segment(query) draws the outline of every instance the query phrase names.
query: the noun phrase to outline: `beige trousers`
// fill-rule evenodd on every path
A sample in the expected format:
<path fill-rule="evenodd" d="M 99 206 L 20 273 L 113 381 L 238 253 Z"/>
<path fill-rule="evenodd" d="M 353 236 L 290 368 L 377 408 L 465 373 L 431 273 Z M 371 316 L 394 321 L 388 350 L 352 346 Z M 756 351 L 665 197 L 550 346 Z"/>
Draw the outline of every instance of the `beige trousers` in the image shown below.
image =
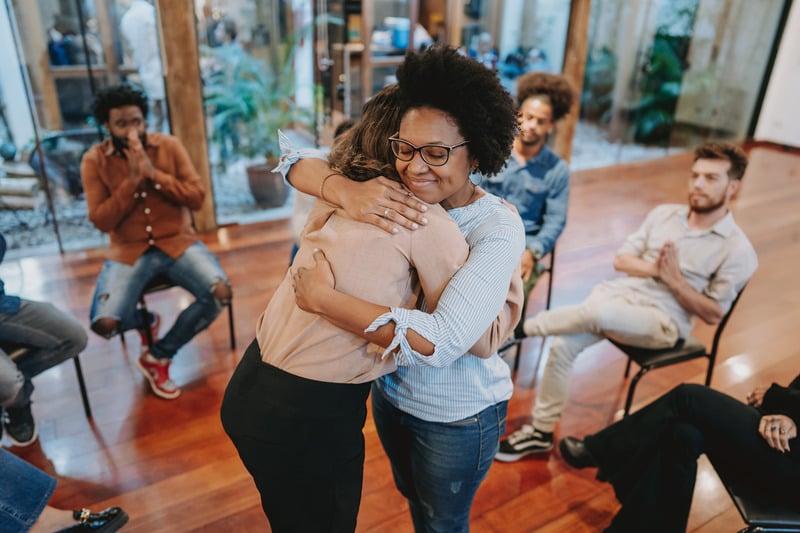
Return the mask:
<path fill-rule="evenodd" d="M 531 336 L 555 336 L 550 347 L 543 376 L 538 388 L 533 412 L 534 428 L 546 432 L 552 432 L 567 400 L 571 370 L 578 355 L 586 348 L 606 338 L 625 344 L 656 349 L 673 346 L 678 341 L 678 330 L 674 321 L 664 312 L 657 308 L 636 303 L 624 295 L 610 294 L 606 291 L 596 288 L 585 301 L 580 304 L 540 313 L 525 322 L 525 332 Z"/>

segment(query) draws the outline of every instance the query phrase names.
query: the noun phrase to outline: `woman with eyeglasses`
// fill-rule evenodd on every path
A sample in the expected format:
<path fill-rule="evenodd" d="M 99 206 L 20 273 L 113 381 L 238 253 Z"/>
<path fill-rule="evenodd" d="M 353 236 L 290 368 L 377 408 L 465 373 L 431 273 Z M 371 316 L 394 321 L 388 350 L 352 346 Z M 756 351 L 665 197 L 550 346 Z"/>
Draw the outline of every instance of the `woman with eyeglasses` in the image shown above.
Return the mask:
<path fill-rule="evenodd" d="M 397 72 L 402 115 L 397 132 L 388 139 L 403 187 L 377 180 L 370 184 L 352 184 L 340 176 L 320 181 L 326 170 L 319 160 L 304 159 L 292 168 L 289 177 L 294 186 L 313 195 L 320 187 L 329 201 L 388 231 L 400 231 L 397 225 L 425 223 L 415 212 L 420 202 L 442 205 L 459 226 L 470 247 L 469 257 L 444 290 L 436 308 L 411 308 L 370 302 L 338 289 L 339 274 L 326 262 L 327 249 L 316 252 L 314 268 L 293 268 L 298 305 L 351 332 L 387 348 L 385 354 L 394 358 L 399 369 L 376 380 L 372 387 L 373 415 L 382 444 L 391 462 L 396 485 L 408 500 L 415 531 L 468 532 L 470 508 L 476 491 L 488 471 L 505 428 L 507 403 L 513 389 L 508 366 L 496 353 L 485 359 L 470 353 L 470 347 L 500 313 L 524 246 L 524 230 L 517 214 L 469 180 L 474 169 L 491 176 L 502 169 L 517 131 L 513 102 L 493 72 L 449 47 L 433 47 L 420 54 L 408 54 Z"/>
<path fill-rule="evenodd" d="M 363 429 L 371 380 L 396 368 L 393 357 L 383 357 L 383 349 L 370 344 L 368 340 L 339 328 L 321 316 L 303 311 L 295 303 L 291 275 L 287 274 L 259 320 L 255 341 L 250 345 L 227 387 L 221 411 L 223 424 L 260 492 L 264 511 L 274 532 L 301 531 L 353 531 L 360 502 L 364 455 Z M 442 290 L 467 258 L 469 249 L 458 227 L 442 207 L 433 204 L 428 211 L 429 224 L 421 231 L 400 230 L 394 235 L 356 221 L 339 208 L 322 200 L 313 205 L 293 267 L 314 266 L 313 249 L 326 249 L 341 290 L 390 305 L 414 306 L 420 297 L 434 310 Z M 389 159 L 393 158 L 387 140 L 400 120 L 398 87 L 388 87 L 377 93 L 365 107 L 362 120 L 336 141 L 328 159 L 337 170 L 359 183 L 382 174 L 398 179 Z M 521 286 L 507 310 L 471 349 L 481 357 L 490 357 L 503 335 L 509 334 L 520 311 Z"/>

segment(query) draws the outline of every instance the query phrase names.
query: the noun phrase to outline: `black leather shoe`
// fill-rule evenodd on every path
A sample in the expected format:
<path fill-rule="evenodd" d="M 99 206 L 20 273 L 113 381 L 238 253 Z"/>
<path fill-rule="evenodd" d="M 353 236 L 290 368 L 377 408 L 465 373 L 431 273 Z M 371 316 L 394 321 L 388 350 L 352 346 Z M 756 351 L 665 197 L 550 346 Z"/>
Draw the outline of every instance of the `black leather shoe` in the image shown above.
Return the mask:
<path fill-rule="evenodd" d="M 37 440 L 37 429 L 32 414 L 30 401 L 27 405 L 20 407 L 9 407 L 5 408 L 5 419 L 4 424 L 6 433 L 13 444 L 17 446 L 28 446 Z"/>
<path fill-rule="evenodd" d="M 87 509 L 77 510 L 73 511 L 73 516 L 79 524 L 60 530 L 55 533 L 109 533 L 117 531 L 127 523 L 129 517 L 125 511 L 118 507 L 110 507 L 98 513 L 92 513 Z"/>
<path fill-rule="evenodd" d="M 569 436 L 562 439 L 559 443 L 559 448 L 562 458 L 572 467 L 579 469 L 590 467 L 598 467 L 597 462 L 585 446 L 583 441 L 574 437 Z"/>

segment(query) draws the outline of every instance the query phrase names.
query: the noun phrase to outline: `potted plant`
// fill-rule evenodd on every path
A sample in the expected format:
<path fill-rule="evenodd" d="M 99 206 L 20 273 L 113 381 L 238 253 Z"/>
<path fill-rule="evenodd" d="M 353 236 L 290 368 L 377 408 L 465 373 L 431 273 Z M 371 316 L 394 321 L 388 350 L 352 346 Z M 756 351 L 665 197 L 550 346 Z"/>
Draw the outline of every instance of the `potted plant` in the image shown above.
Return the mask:
<path fill-rule="evenodd" d="M 299 108 L 294 101 L 294 78 L 293 61 L 297 42 L 291 34 L 288 42 L 272 45 L 268 59 L 260 59 L 249 54 L 238 46 L 202 47 L 206 69 L 204 92 L 204 104 L 213 124 L 213 139 L 221 145 L 224 158 L 227 154 L 227 147 L 229 140 L 234 151 L 250 159 L 264 157 L 247 168 L 249 183 L 256 203 L 266 207 L 276 207 L 285 204 L 288 192 L 281 176 L 271 172 L 280 156 L 277 130 L 299 127 L 309 128 L 312 121 L 312 111 Z"/>

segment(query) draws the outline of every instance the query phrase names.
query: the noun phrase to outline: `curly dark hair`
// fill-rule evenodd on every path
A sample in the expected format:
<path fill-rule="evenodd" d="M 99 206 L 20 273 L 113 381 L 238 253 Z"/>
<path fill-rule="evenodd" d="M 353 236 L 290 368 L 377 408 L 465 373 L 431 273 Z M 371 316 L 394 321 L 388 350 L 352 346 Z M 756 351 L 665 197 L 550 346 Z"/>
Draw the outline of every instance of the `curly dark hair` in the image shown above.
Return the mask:
<path fill-rule="evenodd" d="M 517 106 L 521 107 L 528 98 L 539 96 L 545 96 L 551 106 L 554 122 L 558 121 L 569 112 L 575 98 L 575 92 L 571 85 L 563 76 L 544 72 L 529 72 L 517 78 Z"/>
<path fill-rule="evenodd" d="M 399 93 L 398 87 L 395 83 L 380 90 L 364 105 L 360 120 L 336 138 L 328 158 L 331 167 L 355 181 L 365 181 L 380 176 L 400 181 L 394 166 L 395 157 L 391 150 L 388 138 L 397 132 L 401 116 Z"/>
<path fill-rule="evenodd" d="M 694 161 L 702 158 L 707 159 L 724 160 L 729 161 L 731 165 L 728 171 L 729 178 L 735 180 L 741 180 L 748 163 L 748 159 L 744 151 L 738 146 L 729 143 L 719 142 L 705 142 L 696 148 L 694 154 Z"/>
<path fill-rule="evenodd" d="M 116 108 L 125 106 L 134 105 L 140 108 L 144 117 L 147 117 L 148 111 L 148 103 L 147 98 L 144 92 L 126 84 L 114 85 L 101 90 L 96 95 L 92 105 L 92 112 L 98 124 L 106 124 L 109 119 L 110 110 Z"/>
<path fill-rule="evenodd" d="M 469 143 L 467 147 L 471 156 L 478 160 L 477 170 L 487 176 L 497 174 L 503 167 L 510 152 L 517 129 L 516 115 L 513 99 L 503 87 L 495 73 L 475 60 L 464 55 L 454 48 L 443 45 L 435 45 L 420 53 L 408 52 L 403 63 L 397 70 L 397 77 L 402 99 L 403 115 L 411 108 L 430 107 L 441 111 L 453 118 L 461 134 Z"/>

